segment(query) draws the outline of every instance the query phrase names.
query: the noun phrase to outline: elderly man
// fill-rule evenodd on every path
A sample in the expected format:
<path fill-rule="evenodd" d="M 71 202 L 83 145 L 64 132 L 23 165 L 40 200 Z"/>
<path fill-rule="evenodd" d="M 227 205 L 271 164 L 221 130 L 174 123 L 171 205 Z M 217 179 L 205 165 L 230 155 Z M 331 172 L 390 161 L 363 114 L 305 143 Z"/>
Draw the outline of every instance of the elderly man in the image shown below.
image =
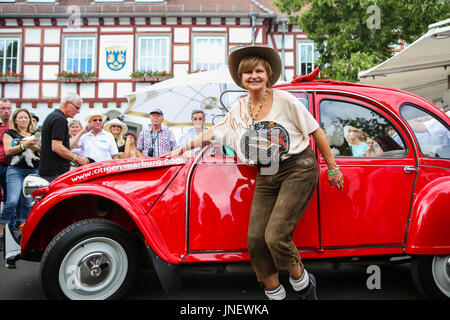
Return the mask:
<path fill-rule="evenodd" d="M 150 112 L 151 120 L 151 128 L 142 131 L 139 136 L 137 144 L 137 149 L 138 157 L 159 157 L 172 151 L 176 146 L 176 141 L 174 135 L 169 129 L 161 127 L 164 119 L 162 110 L 155 108 Z"/>
<path fill-rule="evenodd" d="M 54 111 L 47 116 L 43 123 L 41 131 L 41 150 L 39 166 L 39 175 L 49 181 L 53 180 L 70 169 L 70 163 L 72 162 L 78 165 L 84 165 L 89 163 L 89 159 L 75 155 L 70 149 L 70 142 L 67 118 L 72 118 L 79 113 L 82 105 L 82 99 L 75 93 L 69 92 L 61 100 L 59 108 Z"/>
<path fill-rule="evenodd" d="M 118 149 L 113 135 L 109 132 L 103 129 L 103 123 L 106 119 L 106 116 L 99 111 L 94 110 L 85 118 L 90 128 L 90 132 L 86 133 L 79 138 L 78 146 L 81 150 L 83 156 L 93 159 L 96 162 L 114 159 L 118 159 Z"/>
<path fill-rule="evenodd" d="M 205 121 L 205 116 L 204 111 L 200 110 L 193 110 L 192 114 L 191 115 L 191 120 L 193 124 L 193 127 L 191 128 L 181 137 L 179 141 L 178 146 L 183 146 L 187 143 L 193 140 L 198 135 L 205 131 L 204 125 Z M 199 152 L 201 148 L 199 145 L 199 147 L 189 150 L 191 151 L 186 151 L 184 155 L 189 156 L 193 156 L 198 152 Z"/>

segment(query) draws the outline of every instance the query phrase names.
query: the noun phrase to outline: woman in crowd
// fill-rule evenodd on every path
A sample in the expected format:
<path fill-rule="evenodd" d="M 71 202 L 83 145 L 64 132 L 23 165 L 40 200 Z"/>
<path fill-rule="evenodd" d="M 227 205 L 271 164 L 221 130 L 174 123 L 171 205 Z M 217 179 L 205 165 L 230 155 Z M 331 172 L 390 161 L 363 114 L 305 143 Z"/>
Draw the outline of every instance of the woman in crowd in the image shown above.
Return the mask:
<path fill-rule="evenodd" d="M 234 150 L 240 159 L 246 163 L 259 165 L 250 217 L 248 235 L 248 247 L 251 263 L 258 281 L 262 282 L 268 299 L 280 300 L 286 298 L 286 291 L 279 281 L 278 270 L 288 270 L 290 274 L 289 281 L 300 299 L 317 299 L 315 278 L 305 270 L 298 251 L 292 239 L 292 235 L 315 190 L 318 179 L 318 166 L 313 152 L 309 146 L 310 135 L 312 135 L 328 167 L 328 180 L 332 187 L 343 188 L 343 177 L 333 157 L 325 134 L 317 122 L 300 102 L 289 92 L 270 88 L 277 81 L 281 73 L 282 63 L 279 55 L 274 49 L 263 46 L 247 46 L 233 51 L 228 58 L 228 66 L 232 77 L 236 84 L 248 91 L 249 95 L 239 99 L 221 122 L 208 129 L 193 140 L 171 152 L 168 156 L 177 156 L 192 148 L 207 144 L 212 140 L 216 140 Z M 264 167 L 270 163 L 270 168 Z"/>
<path fill-rule="evenodd" d="M 70 121 L 68 125 L 69 129 L 69 135 L 71 140 L 78 138 L 76 141 L 78 142 L 79 137 L 87 131 L 83 128 L 83 127 L 80 121 L 75 119 Z M 81 148 L 75 147 L 76 148 L 71 148 L 70 151 L 79 156 L 81 156 Z"/>
<path fill-rule="evenodd" d="M 107 122 L 104 126 L 104 130 L 109 132 L 113 135 L 117 145 L 119 152 L 119 158 L 127 158 L 124 156 L 125 150 L 125 142 L 126 142 L 124 137 L 126 132 L 127 132 L 127 125 L 118 119 L 117 118 Z"/>
<path fill-rule="evenodd" d="M 6 200 L 0 216 L 0 235 L 3 236 L 5 224 L 10 223 L 11 217 L 18 213 L 18 220 L 14 225 L 19 225 L 25 221 L 32 208 L 32 200 L 24 197 L 22 191 L 22 186 L 24 178 L 30 174 L 38 174 L 40 145 L 39 147 L 39 138 L 34 138 L 33 134 L 35 130 L 31 115 L 28 110 L 18 108 L 13 114 L 11 120 L 11 128 L 5 131 L 3 138 L 3 144 L 9 163 L 7 170 L 6 178 L 8 191 Z"/>
<path fill-rule="evenodd" d="M 136 137 L 134 132 L 128 132 L 125 137 L 126 140 L 125 145 L 124 153 L 123 153 L 121 158 L 136 158 L 137 156 L 136 141 Z"/>
<path fill-rule="evenodd" d="M 344 132 L 345 138 L 351 149 L 353 158 L 354 157 L 363 157 L 368 149 L 369 149 L 369 146 L 364 142 L 360 140 L 363 138 L 362 135 L 361 130 L 353 126 L 349 125 L 344 127 Z"/>

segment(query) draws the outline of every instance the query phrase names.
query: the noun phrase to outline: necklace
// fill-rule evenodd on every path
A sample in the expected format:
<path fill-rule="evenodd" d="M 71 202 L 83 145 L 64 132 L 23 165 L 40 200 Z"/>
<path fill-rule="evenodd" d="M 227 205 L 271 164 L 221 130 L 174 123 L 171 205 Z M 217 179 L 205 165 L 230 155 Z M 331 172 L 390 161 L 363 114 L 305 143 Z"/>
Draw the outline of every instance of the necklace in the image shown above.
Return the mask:
<path fill-rule="evenodd" d="M 268 94 L 268 90 L 266 88 L 264 97 L 259 106 L 255 114 L 256 115 L 252 115 L 251 108 L 251 97 L 249 94 L 249 98 L 248 109 L 249 113 L 252 119 L 252 123 L 251 127 L 252 129 L 254 128 L 254 124 L 257 117 L 262 107 L 262 106 L 265 102 Z"/>

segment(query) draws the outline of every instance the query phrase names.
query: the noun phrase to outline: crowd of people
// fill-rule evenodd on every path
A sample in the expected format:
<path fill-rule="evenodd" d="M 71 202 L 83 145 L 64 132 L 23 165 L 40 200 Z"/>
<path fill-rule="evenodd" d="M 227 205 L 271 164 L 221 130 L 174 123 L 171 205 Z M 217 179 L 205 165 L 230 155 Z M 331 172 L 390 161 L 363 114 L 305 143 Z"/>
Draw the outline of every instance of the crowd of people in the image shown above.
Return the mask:
<path fill-rule="evenodd" d="M 184 134 L 177 143 L 171 130 L 163 127 L 164 116 L 162 110 L 156 108 L 150 112 L 151 126 L 141 132 L 137 139 L 134 132 L 128 130 L 127 124 L 116 118 L 106 122 L 107 117 L 98 110 L 92 110 L 85 119 L 87 125 L 83 126 L 79 120 L 73 119 L 80 111 L 83 101 L 81 97 L 75 93 L 68 93 L 61 99 L 59 107 L 48 115 L 43 122 L 40 130 L 38 130 L 39 117 L 25 109 L 19 107 L 12 114 L 12 103 L 7 99 L 0 99 L 0 183 L 3 206 L 0 215 L 0 244 L 3 238 L 5 225 L 9 223 L 13 228 L 18 228 L 26 219 L 32 208 L 32 201 L 24 197 L 22 193 L 22 185 L 26 176 L 30 174 L 37 174 L 50 182 L 62 174 L 75 168 L 89 163 L 115 159 L 146 157 L 157 157 L 170 152 L 178 146 L 191 140 L 198 134 L 204 131 L 205 113 L 201 110 L 195 110 L 192 114 L 193 128 Z M 185 156 L 193 156 L 199 149 L 189 151 Z M 69 123 L 67 118 L 72 118 Z"/>

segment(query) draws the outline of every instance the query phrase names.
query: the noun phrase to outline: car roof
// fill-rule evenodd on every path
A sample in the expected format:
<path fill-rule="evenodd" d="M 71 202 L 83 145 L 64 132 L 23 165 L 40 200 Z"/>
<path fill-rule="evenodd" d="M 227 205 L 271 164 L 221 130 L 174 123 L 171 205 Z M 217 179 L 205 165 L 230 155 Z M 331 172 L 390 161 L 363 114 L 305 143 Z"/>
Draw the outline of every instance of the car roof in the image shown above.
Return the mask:
<path fill-rule="evenodd" d="M 285 90 L 326 91 L 333 91 L 366 97 L 388 107 L 395 112 L 398 113 L 401 105 L 407 102 L 415 104 L 432 112 L 438 115 L 442 118 L 449 124 L 448 118 L 443 111 L 425 99 L 412 93 L 401 90 L 396 88 L 365 84 L 345 82 L 345 81 L 330 80 L 316 80 L 297 82 L 299 83 L 292 82 L 275 86 L 272 88 Z"/>

